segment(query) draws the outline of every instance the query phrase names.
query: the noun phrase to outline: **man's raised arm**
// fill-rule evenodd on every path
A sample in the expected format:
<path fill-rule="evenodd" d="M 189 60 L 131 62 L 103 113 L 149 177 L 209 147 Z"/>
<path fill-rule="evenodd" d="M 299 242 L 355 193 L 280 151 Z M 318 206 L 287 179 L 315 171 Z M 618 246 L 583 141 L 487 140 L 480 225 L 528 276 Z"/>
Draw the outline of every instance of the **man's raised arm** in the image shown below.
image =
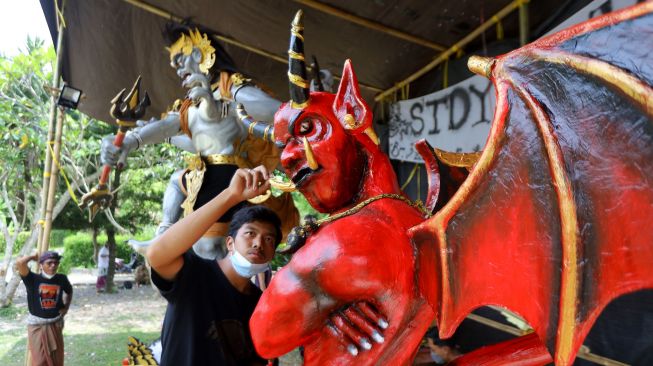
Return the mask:
<path fill-rule="evenodd" d="M 34 255 L 20 257 L 16 260 L 16 264 L 15 265 L 20 275 L 23 277 L 27 276 L 30 270 L 29 271 L 28 263 L 32 260 L 37 260 L 39 256 L 37 255 L 39 254 L 32 254 Z"/>
<path fill-rule="evenodd" d="M 261 166 L 254 169 L 238 169 L 232 179 L 228 188 L 223 191 L 208 203 L 176 223 L 154 242 L 147 250 L 147 257 L 152 267 L 161 277 L 167 280 L 173 280 L 183 265 L 183 255 L 210 227 L 216 220 L 225 214 L 230 208 L 243 201 L 257 196 L 266 192 L 269 187 L 269 173 L 265 167 Z"/>

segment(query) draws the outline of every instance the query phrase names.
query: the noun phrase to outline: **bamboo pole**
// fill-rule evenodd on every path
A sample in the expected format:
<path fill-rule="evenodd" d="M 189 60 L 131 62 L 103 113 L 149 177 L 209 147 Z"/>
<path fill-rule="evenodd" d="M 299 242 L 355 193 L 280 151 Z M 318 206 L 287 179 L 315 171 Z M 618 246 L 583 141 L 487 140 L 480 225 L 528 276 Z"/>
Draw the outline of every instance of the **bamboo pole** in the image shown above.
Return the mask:
<path fill-rule="evenodd" d="M 58 121 L 57 96 L 52 95 L 51 100 L 51 106 L 46 145 L 42 192 L 41 193 L 41 213 L 39 223 L 39 233 L 37 245 L 38 254 L 41 254 L 48 247 L 49 241 L 49 229 L 46 235 L 47 211 L 47 203 L 49 199 L 52 180 L 56 181 L 52 176 L 52 167 L 56 168 L 56 164 L 52 164 L 53 158 L 50 149 L 50 144 L 56 134 L 57 127 L 55 121 Z M 58 17 L 63 14 L 65 6 L 65 0 L 62 0 L 62 5 L 60 13 L 56 16 L 58 33 L 56 50 L 57 54 L 55 69 L 53 73 L 53 87 L 58 89 L 60 86 L 60 82 L 63 59 L 64 33 L 65 26 L 63 20 Z M 25 353 L 25 366 L 31 365 L 31 354 L 29 350 L 29 341 Z M 58 9 L 57 0 L 53 0 L 55 5 L 55 9 Z M 37 272 L 41 269 L 37 265 Z"/>
<path fill-rule="evenodd" d="M 213 35 L 219 40 L 262 56 L 284 64 L 288 64 L 287 58 L 241 42 L 231 38 L 214 33 Z M 140 0 L 122 0 L 134 6 L 164 18 L 177 22 L 183 21 L 183 18 L 182 18 L 162 9 L 146 3 Z M 376 92 L 380 92 L 384 89 L 363 83 L 359 83 L 360 86 Z M 341 76 L 333 73 L 335 79 L 339 80 Z M 307 66 L 307 70 L 311 71 L 311 67 Z"/>
<path fill-rule="evenodd" d="M 328 5 L 312 0 L 293 0 L 296 2 L 308 6 L 317 10 L 345 20 L 362 26 L 366 28 L 381 32 L 409 42 L 438 51 L 442 51 L 447 50 L 445 46 L 435 43 L 431 41 L 384 25 L 352 14 Z"/>
<path fill-rule="evenodd" d="M 50 183 L 52 160 L 50 149 L 50 145 L 54 137 L 58 110 L 57 105 L 57 96 L 53 94 L 51 97 L 51 104 L 47 138 L 45 152 L 45 157 L 43 179 L 41 195 L 41 213 L 39 223 L 39 233 L 37 243 L 37 250 L 41 252 L 43 242 L 46 211 L 46 203 L 48 199 L 48 195 Z M 64 29 L 63 24 L 57 17 L 58 28 L 57 45 L 56 49 L 57 53 L 55 68 L 53 75 L 52 85 L 53 89 L 59 89 L 63 58 L 63 51 L 62 53 Z"/>
<path fill-rule="evenodd" d="M 501 331 L 518 336 L 522 336 L 529 333 L 531 330 L 526 331 L 485 317 L 471 313 L 466 316 L 469 319 Z M 602 356 L 591 353 L 588 347 L 582 346 L 576 357 L 586 360 L 591 361 L 604 366 L 628 366 L 627 364 Z"/>
<path fill-rule="evenodd" d="M 528 1 L 524 1 L 520 4 L 519 11 L 519 16 L 520 38 L 520 46 L 524 46 L 528 43 L 529 25 L 528 5 Z"/>
<path fill-rule="evenodd" d="M 381 101 L 391 94 L 422 76 L 446 60 L 452 55 L 459 51 L 479 35 L 495 24 L 499 20 L 503 18 L 519 7 L 525 0 L 516 0 L 511 3 L 502 9 L 487 21 L 482 24 L 461 40 L 442 53 L 434 60 L 405 79 L 397 83 L 392 87 L 375 96 L 375 101 Z"/>
<path fill-rule="evenodd" d="M 48 250 L 49 246 L 49 238 L 52 226 L 53 216 L 52 218 L 53 209 L 55 202 L 59 170 L 57 164 L 51 164 L 49 187 L 43 231 L 43 236 L 39 253 Z M 63 123 L 65 119 L 65 114 L 63 110 L 60 109 L 55 129 L 54 144 L 52 147 L 52 158 L 53 162 L 59 160 L 60 156 L 61 145 L 63 129 Z"/>

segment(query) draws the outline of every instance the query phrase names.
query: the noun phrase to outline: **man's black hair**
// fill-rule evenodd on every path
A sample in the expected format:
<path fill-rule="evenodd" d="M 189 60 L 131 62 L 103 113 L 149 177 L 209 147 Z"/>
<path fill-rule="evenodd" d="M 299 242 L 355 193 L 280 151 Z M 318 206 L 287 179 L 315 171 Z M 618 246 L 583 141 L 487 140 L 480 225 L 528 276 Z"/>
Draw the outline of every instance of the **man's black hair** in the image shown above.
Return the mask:
<path fill-rule="evenodd" d="M 197 28 L 200 33 L 207 34 L 208 38 L 215 49 L 216 59 L 214 65 L 209 69 L 209 73 L 212 83 L 216 82 L 219 78 L 220 71 L 224 71 L 232 73 L 237 73 L 238 71 L 234 61 L 222 46 L 215 35 L 215 33 L 209 29 L 192 23 L 189 19 L 182 23 L 168 22 L 162 31 L 163 38 L 167 48 L 173 44 L 181 37 L 182 33 L 189 34 L 190 31 Z"/>
<path fill-rule="evenodd" d="M 276 229 L 275 245 L 279 244 L 282 238 L 281 225 L 281 220 L 275 212 L 265 206 L 257 205 L 243 207 L 234 214 L 230 223 L 229 228 L 228 235 L 235 238 L 239 229 L 245 224 L 250 223 L 255 221 L 272 224 Z"/>

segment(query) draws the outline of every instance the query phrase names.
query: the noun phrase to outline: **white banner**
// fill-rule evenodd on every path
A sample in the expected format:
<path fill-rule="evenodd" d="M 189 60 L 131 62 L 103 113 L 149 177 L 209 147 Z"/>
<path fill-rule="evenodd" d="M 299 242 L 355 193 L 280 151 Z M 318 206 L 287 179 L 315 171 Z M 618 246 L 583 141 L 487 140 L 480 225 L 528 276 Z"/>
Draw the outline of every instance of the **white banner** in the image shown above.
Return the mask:
<path fill-rule="evenodd" d="M 422 162 L 421 156 L 417 153 L 414 147 L 415 142 L 421 139 L 425 139 L 433 146 L 448 151 L 464 152 L 479 151 L 483 148 L 489 132 L 490 124 L 495 107 L 494 88 L 488 79 L 478 76 L 467 79 L 453 86 L 419 98 L 397 102 L 391 105 L 389 127 L 389 155 L 391 159 L 415 162 Z"/>
<path fill-rule="evenodd" d="M 389 125 L 389 155 L 391 159 L 421 163 L 423 158 L 415 151 L 414 144 L 421 139 L 425 139 L 433 146 L 447 151 L 458 152 L 474 152 L 482 150 L 486 142 L 495 108 L 495 92 L 490 80 L 480 76 L 474 76 L 450 87 L 422 97 L 398 102 L 391 105 Z M 586 20 L 643 1 L 631 0 L 595 0 L 549 32 L 550 34 Z"/>

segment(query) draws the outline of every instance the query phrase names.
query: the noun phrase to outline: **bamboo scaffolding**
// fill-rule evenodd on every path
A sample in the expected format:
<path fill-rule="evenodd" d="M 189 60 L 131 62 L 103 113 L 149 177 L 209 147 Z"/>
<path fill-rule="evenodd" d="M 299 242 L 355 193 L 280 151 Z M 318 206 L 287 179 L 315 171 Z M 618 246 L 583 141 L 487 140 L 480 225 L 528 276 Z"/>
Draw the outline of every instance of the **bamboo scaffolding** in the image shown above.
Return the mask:
<path fill-rule="evenodd" d="M 39 223 L 39 233 L 37 243 L 37 250 L 41 252 L 44 240 L 44 232 L 46 212 L 46 206 L 48 201 L 52 164 L 52 156 L 50 150 L 50 144 L 54 139 L 58 108 L 57 107 L 57 95 L 51 94 L 51 105 L 47 139 L 46 143 L 44 169 L 41 196 L 41 211 Z M 57 50 L 56 65 L 53 74 L 52 87 L 57 90 L 61 87 L 60 82 L 63 59 L 63 51 L 62 53 L 64 26 L 57 16 L 58 23 Z"/>

